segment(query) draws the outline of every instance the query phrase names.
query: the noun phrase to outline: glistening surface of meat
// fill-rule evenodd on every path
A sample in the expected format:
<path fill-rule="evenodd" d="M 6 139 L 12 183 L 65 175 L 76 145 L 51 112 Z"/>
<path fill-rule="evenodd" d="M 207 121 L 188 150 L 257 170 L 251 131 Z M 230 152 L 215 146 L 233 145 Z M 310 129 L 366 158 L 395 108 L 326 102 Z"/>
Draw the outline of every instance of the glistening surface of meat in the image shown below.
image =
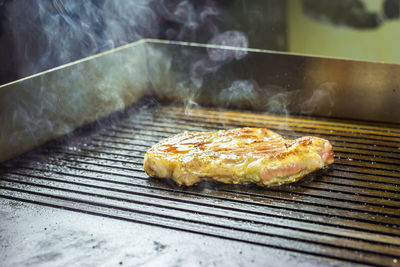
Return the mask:
<path fill-rule="evenodd" d="M 261 128 L 239 128 L 230 130 L 223 130 L 216 132 L 184 132 L 162 140 L 147 151 L 144 161 L 144 169 L 149 176 L 159 178 L 172 178 L 177 184 L 190 186 L 204 179 L 215 180 L 220 182 L 237 184 L 252 183 L 263 186 L 274 186 L 297 181 L 306 175 L 327 165 L 333 163 L 333 153 L 331 144 L 326 140 L 316 137 L 304 137 L 293 140 L 289 140 L 270 130 Z"/>

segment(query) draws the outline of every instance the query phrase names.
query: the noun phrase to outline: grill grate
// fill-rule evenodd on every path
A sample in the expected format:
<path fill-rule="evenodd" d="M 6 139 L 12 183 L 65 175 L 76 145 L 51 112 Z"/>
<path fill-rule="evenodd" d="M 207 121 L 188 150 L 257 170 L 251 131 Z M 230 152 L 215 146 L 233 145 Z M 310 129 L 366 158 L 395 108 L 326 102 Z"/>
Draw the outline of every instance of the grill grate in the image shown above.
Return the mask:
<path fill-rule="evenodd" d="M 207 108 L 186 109 L 179 106 L 153 106 L 139 110 L 135 108 L 127 111 L 123 118 L 100 129 L 92 129 L 89 134 L 75 136 L 65 140 L 52 142 L 36 150 L 6 163 L 0 170 L 0 197 L 135 222 L 259 245 L 346 262 L 380 266 L 396 265 L 400 259 L 400 130 L 389 126 L 370 123 L 345 122 L 319 118 L 285 117 Z M 335 149 L 335 164 L 329 169 L 310 176 L 300 183 L 269 189 L 252 186 L 241 186 L 205 183 L 189 188 L 180 188 L 168 182 L 148 178 L 142 167 L 143 157 L 146 150 L 161 139 L 184 130 L 217 130 L 244 126 L 265 127 L 292 138 L 304 135 L 312 135 L 330 139 Z"/>

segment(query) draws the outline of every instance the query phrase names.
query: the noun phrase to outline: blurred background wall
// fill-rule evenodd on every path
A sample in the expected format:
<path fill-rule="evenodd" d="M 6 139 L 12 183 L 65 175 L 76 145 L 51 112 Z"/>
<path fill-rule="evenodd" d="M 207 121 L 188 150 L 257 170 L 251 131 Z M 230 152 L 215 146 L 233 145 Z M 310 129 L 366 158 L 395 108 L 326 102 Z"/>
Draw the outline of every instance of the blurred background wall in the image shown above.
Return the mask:
<path fill-rule="evenodd" d="M 354 20 L 360 18 L 359 24 L 342 21 L 333 22 L 333 18 L 325 17 L 321 11 L 319 17 L 315 14 L 307 14 L 305 11 L 301 1 L 295 0 L 288 0 L 288 50 L 292 52 L 326 56 L 347 58 L 400 64 L 400 21 L 398 17 L 400 9 L 398 1 L 370 0 L 361 1 L 365 7 L 365 11 L 355 11 L 351 14 L 351 7 L 338 8 L 344 13 L 349 12 L 350 16 Z M 346 15 L 338 13 L 337 18 L 344 17 Z M 360 20 L 364 16 L 364 23 Z"/>

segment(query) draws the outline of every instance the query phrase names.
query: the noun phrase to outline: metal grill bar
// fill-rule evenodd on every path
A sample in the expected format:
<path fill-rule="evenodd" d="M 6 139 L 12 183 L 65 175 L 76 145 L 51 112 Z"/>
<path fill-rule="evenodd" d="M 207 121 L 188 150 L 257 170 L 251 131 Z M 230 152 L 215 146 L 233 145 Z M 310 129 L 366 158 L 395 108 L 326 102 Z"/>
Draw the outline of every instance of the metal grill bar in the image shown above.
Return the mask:
<path fill-rule="evenodd" d="M 361 164 L 363 164 L 359 162 L 363 162 L 372 163 L 373 167 L 369 166 L 365 166 L 363 167 L 369 168 L 387 170 L 392 170 L 392 168 L 394 172 L 398 172 L 398 166 L 397 161 L 399 161 L 395 159 L 388 163 L 384 161 L 387 160 L 385 161 L 391 160 L 386 158 L 383 161 L 375 160 L 371 162 L 370 157 L 367 159 L 360 158 L 357 154 L 354 158 L 336 156 L 337 160 L 342 164 L 352 166 Z M 107 142 L 111 144 L 124 145 L 131 144 L 133 138 L 117 136 L 116 135 L 114 136 L 106 136 L 106 138 L 97 138 L 93 140 L 98 141 L 101 143 L 105 143 Z M 351 162 L 352 161 L 355 160 L 355 162 L 351 164 L 348 164 L 349 158 Z M 144 146 L 141 144 L 135 144 L 138 146 Z M 127 141 L 123 139 L 128 139 L 128 141 Z"/>
<path fill-rule="evenodd" d="M 215 109 L 204 107 L 200 109 L 194 109 L 194 112 L 190 109 L 180 106 L 169 106 L 167 109 L 176 113 L 173 114 L 186 113 L 197 115 L 209 115 L 211 114 L 217 117 L 232 118 L 236 120 L 245 121 L 242 119 L 246 119 L 254 121 L 257 120 L 267 122 L 281 122 L 288 123 L 288 125 L 305 125 L 311 125 L 320 127 L 322 126 L 329 127 L 334 130 L 341 129 L 355 129 L 359 132 L 365 132 L 363 130 L 367 130 L 390 135 L 395 134 L 400 137 L 400 130 L 395 128 L 390 128 L 381 126 L 375 123 L 355 121 L 347 121 L 344 123 L 326 117 L 322 120 L 317 117 L 303 117 L 299 116 L 295 117 L 289 117 L 265 114 L 260 114 L 252 112 L 250 113 L 243 113 L 232 111 L 225 109 Z M 222 111 L 224 116 L 220 116 Z M 371 126 L 373 124 L 376 126 Z"/>
<path fill-rule="evenodd" d="M 343 153 L 343 155 L 349 154 L 359 156 L 357 155 L 364 156 L 375 156 L 379 160 L 383 160 L 383 163 L 387 162 L 394 163 L 398 163 L 398 160 L 400 160 L 400 155 L 395 154 L 386 152 L 381 152 L 378 150 L 376 150 L 372 153 L 367 153 L 371 151 L 370 150 L 363 152 L 358 151 L 360 150 L 352 149 L 347 147 L 336 145 L 335 147 L 336 155 L 338 151 Z M 129 131 L 118 129 L 113 129 L 114 135 L 112 135 L 109 133 L 105 133 L 101 134 L 101 136 L 124 139 L 131 141 L 141 141 L 131 136 L 131 132 Z M 162 135 L 155 136 L 153 135 L 147 136 L 143 134 L 143 140 L 149 141 L 151 142 L 165 136 L 168 132 L 164 131 Z M 370 160 L 370 157 L 367 158 Z"/>
<path fill-rule="evenodd" d="M 74 169 L 83 173 L 88 169 L 90 169 L 94 172 L 116 175 L 126 175 L 130 174 L 134 176 L 141 172 L 142 167 L 140 163 L 138 164 L 132 163 L 130 168 L 124 167 L 114 166 L 110 164 L 105 164 L 97 159 L 91 162 L 89 160 L 83 161 L 79 159 L 63 159 L 67 162 L 63 163 L 62 162 L 62 159 L 57 159 L 58 163 L 53 164 L 50 166 L 56 166 L 61 163 L 63 166 L 67 166 L 68 163 L 72 164 L 79 163 L 79 167 L 69 166 L 70 169 Z M 271 193 L 269 196 L 274 192 L 282 193 L 280 194 L 276 195 L 281 198 L 282 196 L 293 199 L 296 195 L 300 196 L 299 201 L 302 201 L 301 196 L 311 196 L 316 198 L 313 203 L 321 203 L 321 205 L 329 205 L 323 200 L 330 197 L 333 201 L 329 203 L 331 207 L 335 207 L 341 209 L 348 209 L 341 206 L 341 202 L 345 200 L 335 197 L 334 193 L 329 196 L 322 196 L 318 191 L 315 193 L 309 190 L 308 194 L 303 192 L 295 192 L 289 191 L 282 189 L 278 190 L 270 189 Z M 367 202 L 356 200 L 358 201 L 353 201 L 349 200 L 348 208 L 352 207 L 355 210 L 359 210 L 363 212 L 376 211 L 376 209 L 364 205 L 360 206 L 359 203 L 363 204 Z M 372 214 L 382 214 L 386 216 L 391 216 L 400 217 L 397 211 L 397 205 L 394 209 L 386 208 L 391 206 L 386 204 L 385 208 L 380 208 L 380 213 L 375 212 Z M 382 204 L 370 203 L 370 205 L 374 206 L 381 207 Z M 288 192 L 289 196 L 283 194 L 284 192 Z M 331 205 L 336 202 L 336 206 Z M 105 168 L 108 171 L 104 171 Z"/>
<path fill-rule="evenodd" d="M 0 197 L 129 221 L 238 241 L 348 262 L 379 266 L 397 265 L 393 260 L 400 257 L 400 129 L 367 123 L 335 121 L 318 118 L 286 117 L 204 108 L 190 110 L 176 106 L 161 106 L 139 111 L 131 110 L 126 118 L 84 137 L 77 136 L 68 142 L 54 142 L 9 162 L 0 169 Z M 335 163 L 332 168 L 318 173 L 300 183 L 269 189 L 247 186 L 239 186 L 208 183 L 189 188 L 181 188 L 167 182 L 148 178 L 143 171 L 142 163 L 145 151 L 162 138 L 184 130 L 215 130 L 244 126 L 265 127 L 292 138 L 304 135 L 320 136 L 333 142 L 335 153 Z"/>
<path fill-rule="evenodd" d="M 398 196 L 397 191 L 397 186 L 389 185 L 375 187 L 373 183 L 367 183 L 361 182 L 361 183 L 356 180 L 354 183 L 351 178 L 345 178 L 337 176 L 331 175 L 326 175 L 320 178 L 319 183 L 326 184 L 342 186 L 342 185 L 346 185 L 352 189 L 349 192 L 356 194 L 362 194 L 363 191 L 356 191 L 360 189 L 370 190 L 370 195 L 375 195 L 378 197 L 394 199 L 397 199 Z M 128 164 L 132 164 L 136 159 L 131 161 L 117 160 L 112 160 L 118 165 L 118 163 Z M 92 159 L 103 160 L 110 160 L 103 157 L 93 156 L 84 156 Z M 80 155 L 75 153 L 67 152 L 60 152 L 69 155 L 79 157 Z M 386 197 L 382 197 L 382 192 L 386 192 Z M 343 187 L 343 192 L 347 192 L 346 187 Z M 342 183 L 340 179 L 344 180 Z M 331 180 L 335 179 L 334 182 Z"/>
<path fill-rule="evenodd" d="M 283 121 L 278 123 L 272 122 L 268 122 L 264 120 L 256 121 L 258 120 L 240 120 L 228 117 L 217 117 L 213 115 L 206 115 L 202 114 L 190 115 L 190 119 L 184 114 L 174 113 L 176 114 L 168 114 L 172 117 L 169 118 L 179 118 L 181 121 L 194 122 L 204 121 L 208 124 L 214 123 L 222 125 L 237 126 L 243 125 L 244 122 L 247 125 L 254 125 L 258 126 L 261 124 L 265 124 L 272 128 L 281 127 L 282 130 L 291 131 L 299 133 L 305 133 L 307 134 L 311 132 L 322 135 L 328 136 L 332 136 L 333 131 L 335 131 L 334 136 L 337 137 L 344 137 L 361 139 L 366 140 L 376 140 L 380 142 L 393 142 L 398 144 L 400 142 L 400 138 L 396 135 L 391 134 L 390 136 L 384 135 L 386 133 L 384 132 L 372 134 L 371 133 L 367 134 L 353 131 L 345 131 L 336 129 L 333 127 L 326 128 L 330 130 L 321 129 L 321 128 L 315 125 L 312 127 L 306 127 L 299 125 L 300 127 L 295 123 L 288 121 Z"/>
<path fill-rule="evenodd" d="M 245 122 L 243 123 L 221 123 L 209 122 L 205 123 L 188 120 L 184 121 L 181 118 L 169 119 L 169 121 L 162 121 L 158 118 L 155 118 L 154 121 L 148 122 L 142 122 L 142 125 L 157 127 L 165 127 L 170 129 L 171 127 L 182 128 L 194 128 L 199 130 L 221 128 L 231 128 L 242 127 L 243 125 L 260 127 L 261 126 L 277 131 L 286 136 L 291 137 L 301 136 L 303 135 L 312 134 L 316 136 L 327 137 L 327 135 L 332 142 L 340 142 L 340 144 L 346 144 L 346 147 L 363 148 L 367 147 L 379 151 L 387 151 L 395 155 L 400 154 L 400 151 L 394 150 L 392 149 L 398 149 L 400 143 L 389 143 L 389 141 L 378 141 L 371 139 L 362 140 L 361 138 L 343 136 L 330 134 L 318 134 L 318 132 L 306 131 L 298 131 L 288 130 L 285 126 L 277 127 L 263 123 L 262 125 L 258 124 L 251 125 Z M 135 126 L 137 122 L 132 122 L 135 124 L 122 124 L 121 126 L 129 129 Z M 144 121 L 151 118 L 143 118 Z M 372 146 L 365 146 L 370 145 Z"/>
<path fill-rule="evenodd" d="M 330 141 L 331 141 L 340 147 L 361 149 L 362 150 L 381 152 L 388 152 L 396 157 L 400 152 L 396 151 L 397 147 L 392 146 L 388 147 L 384 145 L 378 145 L 372 142 L 372 145 L 368 145 L 364 143 L 357 142 L 350 140 L 338 141 L 335 137 L 331 136 Z M 191 124 L 187 123 L 179 124 L 175 125 L 175 128 L 185 130 L 191 129 L 202 130 L 206 129 L 207 130 L 212 130 L 216 127 L 204 126 L 200 126 L 200 122 L 197 124 Z M 164 127 L 169 130 L 173 125 L 166 123 L 158 123 L 156 121 L 151 124 L 147 123 L 142 124 L 142 125 L 150 128 L 155 127 L 155 132 L 158 127 Z M 123 129 L 119 129 L 121 132 L 124 128 L 129 130 L 138 129 L 134 126 L 123 124 L 119 126 Z M 285 130 L 283 129 L 268 127 L 268 129 L 284 132 Z M 290 133 L 285 135 L 289 137 L 297 137 L 290 134 Z M 220 128 L 226 128 L 223 126 L 217 126 Z M 187 125 L 191 126 L 193 127 L 187 127 Z M 264 127 L 267 127 L 265 124 Z"/>

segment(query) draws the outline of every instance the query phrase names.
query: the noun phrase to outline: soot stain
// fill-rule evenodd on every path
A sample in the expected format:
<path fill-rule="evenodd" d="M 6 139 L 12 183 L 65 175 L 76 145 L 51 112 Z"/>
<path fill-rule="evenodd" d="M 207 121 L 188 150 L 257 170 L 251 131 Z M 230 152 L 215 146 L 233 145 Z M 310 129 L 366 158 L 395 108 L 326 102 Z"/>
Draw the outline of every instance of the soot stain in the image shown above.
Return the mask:
<path fill-rule="evenodd" d="M 159 253 L 166 249 L 167 247 L 167 245 L 161 243 L 156 241 L 153 241 L 155 251 Z"/>

